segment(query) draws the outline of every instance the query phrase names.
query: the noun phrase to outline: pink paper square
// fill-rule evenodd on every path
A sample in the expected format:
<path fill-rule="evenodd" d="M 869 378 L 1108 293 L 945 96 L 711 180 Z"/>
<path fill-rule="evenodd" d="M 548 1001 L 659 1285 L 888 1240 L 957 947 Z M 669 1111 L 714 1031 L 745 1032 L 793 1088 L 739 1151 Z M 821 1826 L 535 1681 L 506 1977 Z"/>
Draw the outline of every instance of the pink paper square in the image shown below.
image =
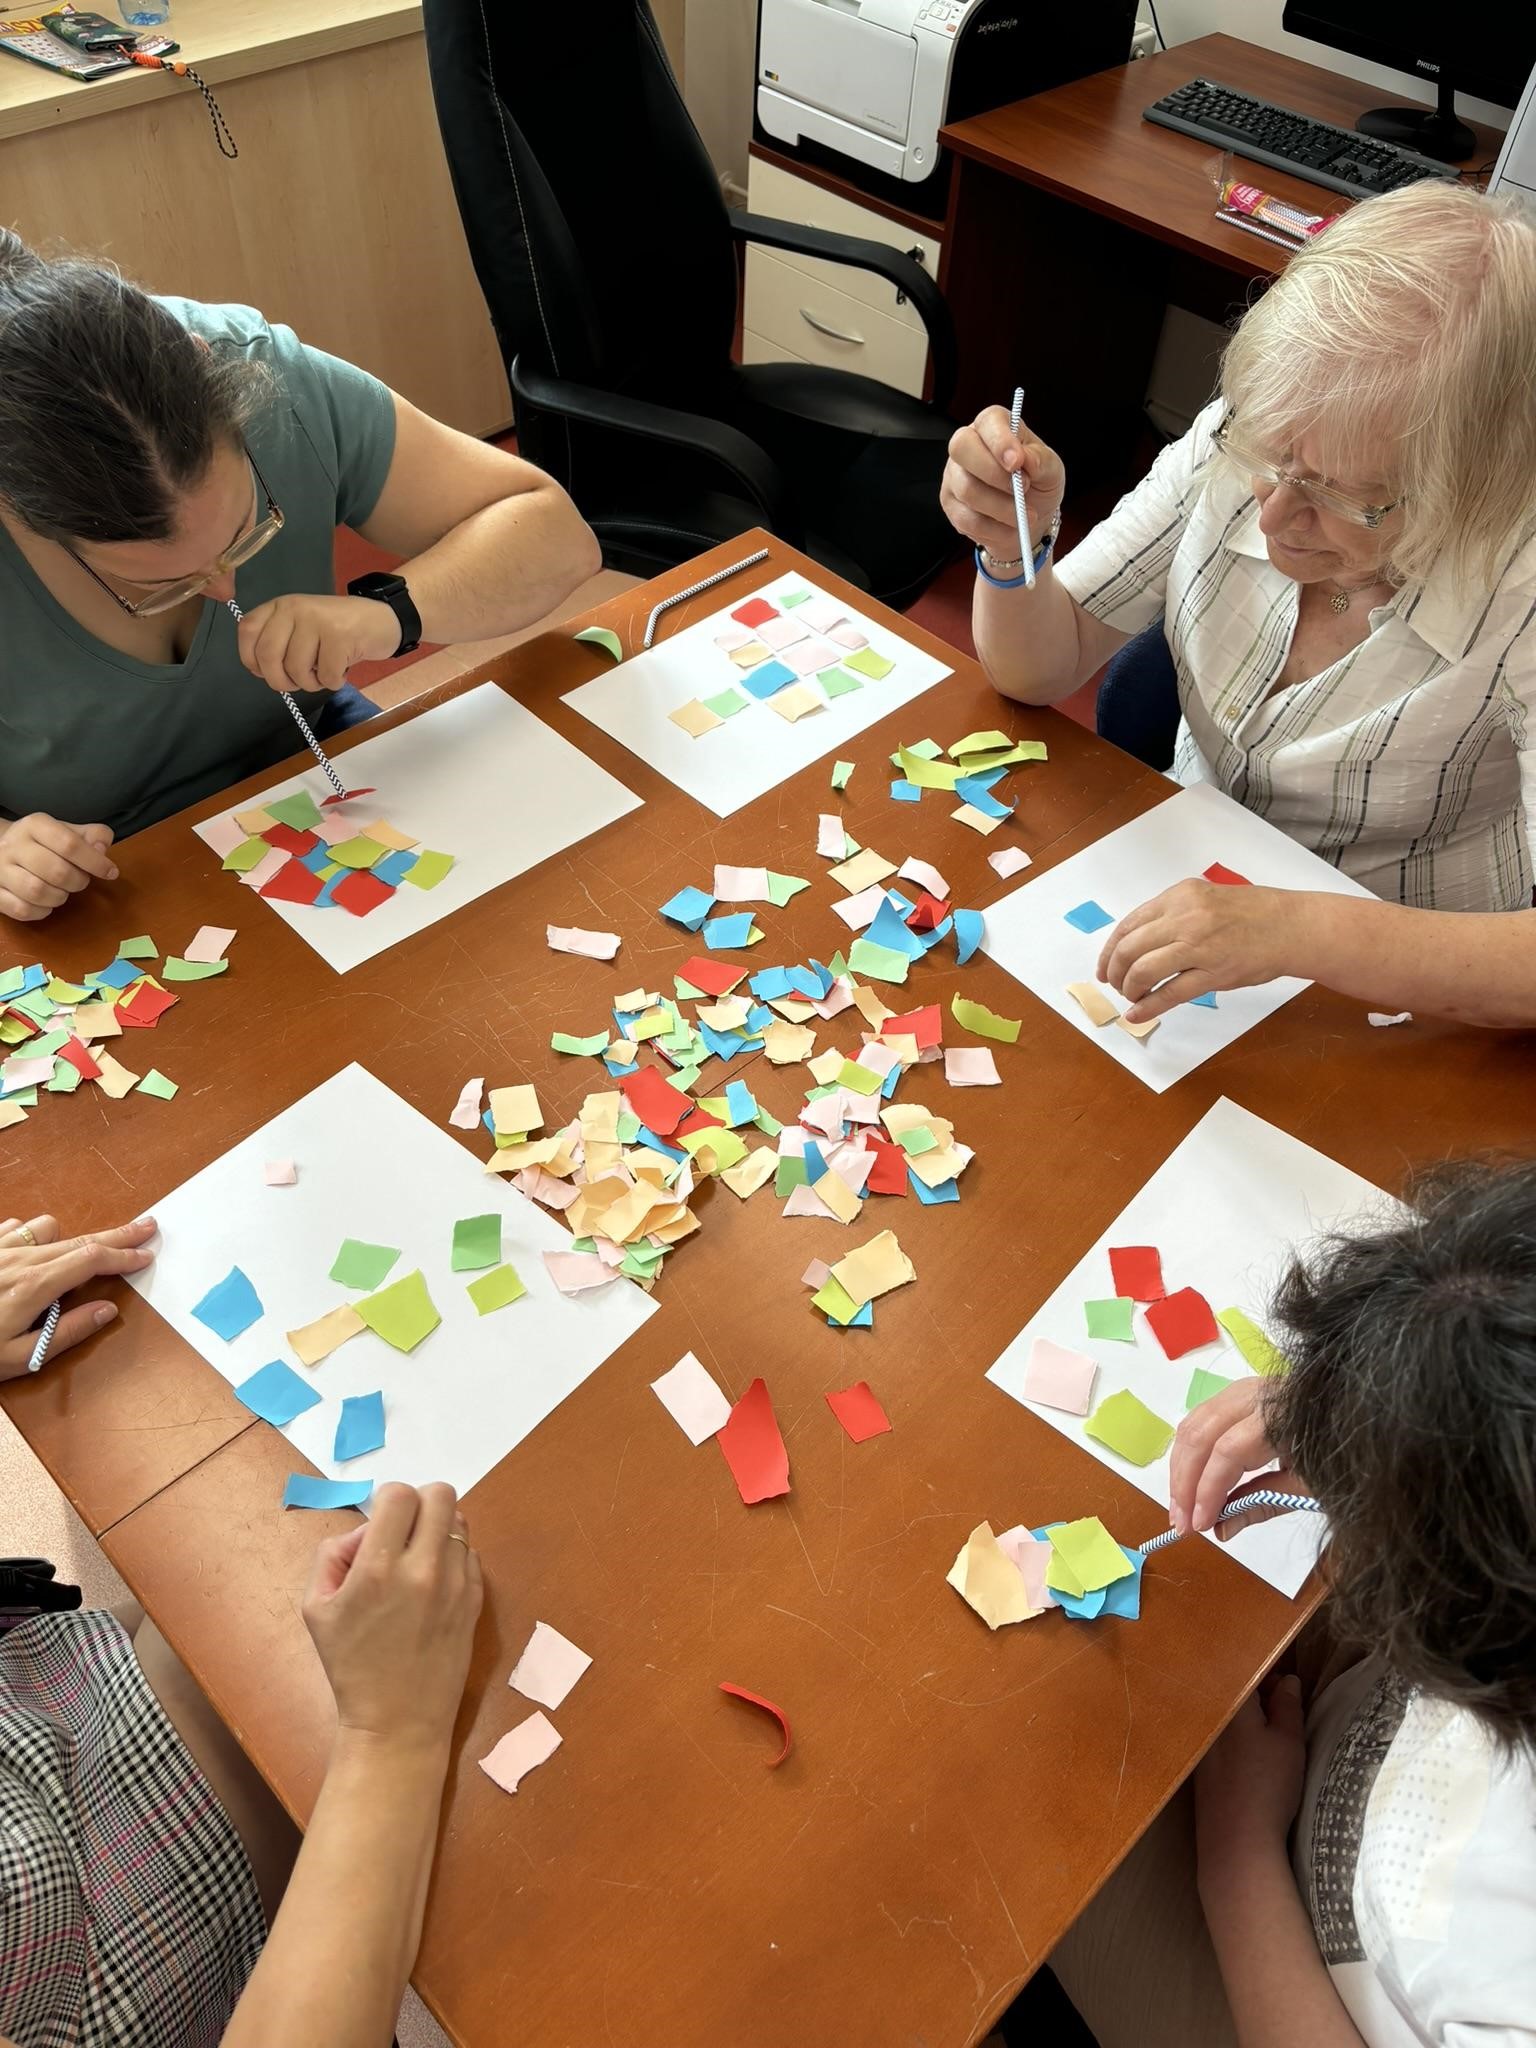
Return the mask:
<path fill-rule="evenodd" d="M 845 621 L 830 629 L 826 637 L 845 649 L 851 651 L 859 651 L 868 646 L 867 637 Z"/>
<path fill-rule="evenodd" d="M 275 1187 L 295 1185 L 297 1176 L 293 1159 L 269 1160 L 263 1164 L 263 1179 L 266 1186 Z"/>
<path fill-rule="evenodd" d="M 763 621 L 758 628 L 758 636 L 768 647 L 776 652 L 792 647 L 807 638 L 807 629 L 796 616 L 783 616 Z"/>
<path fill-rule="evenodd" d="M 1090 1408 L 1093 1383 L 1097 1370 L 1096 1361 L 1057 1344 L 1047 1338 L 1037 1337 L 1034 1341 L 1024 1378 L 1024 1399 L 1078 1415 L 1086 1415 Z"/>

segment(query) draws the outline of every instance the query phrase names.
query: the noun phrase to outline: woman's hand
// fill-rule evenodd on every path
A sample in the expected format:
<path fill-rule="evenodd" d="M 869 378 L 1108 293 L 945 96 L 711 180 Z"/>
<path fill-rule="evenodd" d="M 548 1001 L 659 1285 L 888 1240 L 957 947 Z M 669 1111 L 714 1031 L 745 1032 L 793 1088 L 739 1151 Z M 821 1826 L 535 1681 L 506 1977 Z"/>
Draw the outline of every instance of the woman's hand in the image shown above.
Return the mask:
<path fill-rule="evenodd" d="M 237 642 L 241 662 L 277 692 L 336 690 L 346 684 L 348 668 L 357 661 L 392 659 L 400 642 L 400 627 L 392 608 L 377 600 L 345 595 L 284 595 L 251 609 L 238 625 Z"/>
<path fill-rule="evenodd" d="M 18 921 L 39 921 L 94 879 L 116 881 L 119 871 L 108 852 L 115 836 L 105 824 L 74 825 L 38 812 L 0 826 L 0 913 Z"/>
<path fill-rule="evenodd" d="M 1304 892 L 1244 885 L 1215 884 L 1198 877 L 1180 882 L 1124 917 L 1104 941 L 1096 975 L 1132 1002 L 1127 1016 L 1132 1023 L 1148 1022 L 1201 994 L 1258 985 L 1286 974 L 1306 975 L 1303 954 L 1314 895 Z"/>
<path fill-rule="evenodd" d="M 114 1229 L 61 1241 L 58 1222 L 51 1216 L 39 1216 L 25 1224 L 14 1218 L 0 1221 L 0 1380 L 25 1374 L 36 1339 L 34 1327 L 55 1300 L 101 1276 L 141 1271 L 155 1256 L 146 1246 L 157 1228 L 151 1217 Z M 48 1351 L 50 1360 L 113 1320 L 119 1312 L 113 1303 L 96 1298 L 68 1308 L 61 1317 Z"/>
<path fill-rule="evenodd" d="M 1235 1859 L 1239 1864 L 1254 1851 L 1282 1850 L 1301 1803 L 1305 1779 L 1306 1753 L 1301 1683 L 1293 1673 L 1250 1695 L 1195 1773 L 1196 1831 L 1202 1884 L 1211 1880 L 1217 1867 Z"/>
<path fill-rule="evenodd" d="M 1017 439 L 1011 431 L 1009 413 L 999 406 L 983 410 L 972 425 L 958 429 L 952 438 L 941 488 L 941 506 L 956 531 L 983 548 L 997 562 L 1017 559 L 1019 542 L 1011 484 L 1012 472 L 1022 469 L 1026 486 L 1026 509 L 1035 550 L 1060 508 L 1065 490 L 1065 470 L 1060 458 L 1021 423 Z"/>
<path fill-rule="evenodd" d="M 453 1488 L 436 1482 L 419 1489 L 390 1482 L 376 1490 L 370 1522 L 321 1544 L 304 1601 L 303 1614 L 333 1688 L 341 1729 L 419 1750 L 446 1749 L 466 1679 L 473 1635 L 484 1592 L 479 1557 L 470 1547 Z"/>
<path fill-rule="evenodd" d="M 1170 1460 L 1171 1524 L 1183 1534 L 1208 1531 L 1239 1480 L 1272 1464 L 1277 1454 L 1269 1439 L 1263 1409 L 1264 1381 L 1256 1376 L 1238 1380 L 1187 1413 L 1176 1432 Z M 1261 1484 L 1280 1490 L 1300 1490 L 1292 1474 L 1266 1475 Z M 1236 1525 L 1264 1518 L 1269 1511 L 1257 1510 L 1253 1517 L 1235 1517 L 1221 1528 L 1224 1535 L 1236 1533 Z"/>

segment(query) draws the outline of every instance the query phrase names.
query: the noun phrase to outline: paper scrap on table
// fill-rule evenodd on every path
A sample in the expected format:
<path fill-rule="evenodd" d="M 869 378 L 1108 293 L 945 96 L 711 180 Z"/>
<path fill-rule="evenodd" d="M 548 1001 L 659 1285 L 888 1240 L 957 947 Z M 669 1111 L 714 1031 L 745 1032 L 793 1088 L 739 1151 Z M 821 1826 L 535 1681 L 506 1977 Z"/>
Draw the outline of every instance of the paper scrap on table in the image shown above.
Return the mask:
<path fill-rule="evenodd" d="M 852 1442 L 860 1444 L 879 1434 L 889 1433 L 892 1426 L 882 1406 L 865 1381 L 860 1381 L 843 1390 L 825 1394 L 827 1403 Z"/>
<path fill-rule="evenodd" d="M 720 1431 L 731 1418 L 731 1405 L 713 1378 L 690 1350 L 675 1366 L 651 1383 L 652 1390 L 695 1447 Z"/>
<path fill-rule="evenodd" d="M 1072 1522 L 1051 1525 L 1048 1534 L 1052 1550 L 1075 1583 L 1064 1590 L 1077 1595 L 1096 1592 L 1133 1575 L 1135 1568 L 1098 1517 L 1086 1517 Z M 1048 1572 L 1047 1583 L 1053 1583 Z"/>
<path fill-rule="evenodd" d="M 522 1779 L 536 1767 L 550 1759 L 561 1744 L 562 1737 L 542 1711 L 536 1711 L 499 1740 L 487 1756 L 479 1760 L 480 1769 L 506 1792 L 516 1794 Z"/>
<path fill-rule="evenodd" d="M 1048 1338 L 1036 1336 L 1024 1374 L 1023 1389 L 1025 1399 L 1071 1414 L 1086 1415 L 1091 1405 L 1093 1384 L 1098 1370 L 1096 1361 L 1087 1355 L 1074 1352 Z"/>
<path fill-rule="evenodd" d="M 950 814 L 952 819 L 965 825 L 982 836 L 988 836 L 997 829 L 1002 820 L 989 816 L 970 803 L 964 803 Z"/>
<path fill-rule="evenodd" d="M 735 1405 L 716 1438 L 745 1504 L 752 1505 L 790 1492 L 788 1455 L 764 1380 L 755 1378 Z"/>
<path fill-rule="evenodd" d="M 232 1342 L 255 1323 L 263 1315 L 263 1307 L 254 1287 L 244 1272 L 237 1265 L 192 1307 L 191 1314 L 226 1342 Z"/>
<path fill-rule="evenodd" d="M 981 1004 L 956 993 L 951 1000 L 951 1013 L 960 1026 L 976 1034 L 1007 1043 L 1016 1043 L 1020 1034 L 1021 1020 L 1004 1018 Z"/>
<path fill-rule="evenodd" d="M 237 934 L 235 928 L 225 928 L 205 925 L 200 928 L 181 956 L 186 962 L 195 964 L 219 962 L 223 960 L 228 947 Z"/>
<path fill-rule="evenodd" d="M 375 1390 L 361 1395 L 344 1397 L 335 1435 L 333 1455 L 337 1462 L 345 1462 L 383 1448 L 386 1439 L 383 1391 Z"/>
<path fill-rule="evenodd" d="M 1239 1308 L 1231 1307 L 1217 1312 L 1216 1321 L 1230 1336 L 1245 1360 L 1257 1375 L 1264 1377 L 1283 1377 L 1290 1369 L 1289 1361 L 1258 1324 Z"/>
<path fill-rule="evenodd" d="M 1172 1443 L 1174 1427 L 1145 1405 L 1134 1392 L 1126 1389 L 1107 1396 L 1084 1424 L 1085 1433 L 1136 1466 L 1145 1466 L 1160 1458 Z"/>
<path fill-rule="evenodd" d="M 439 1325 L 441 1319 L 431 1299 L 422 1272 L 416 1271 L 353 1304 L 362 1320 L 396 1350 L 410 1352 Z"/>
<path fill-rule="evenodd" d="M 896 873 L 896 864 L 886 859 L 873 849 L 864 848 L 826 872 L 830 881 L 850 894 L 856 894 L 876 883 L 883 883 Z"/>
<path fill-rule="evenodd" d="M 158 1069 L 152 1068 L 141 1079 L 138 1086 L 138 1093 L 165 1100 L 172 1100 L 178 1092 L 178 1084 L 168 1080 Z"/>
<path fill-rule="evenodd" d="M 618 934 L 547 925 L 546 930 L 547 943 L 550 949 L 600 960 L 610 960 L 615 956 L 622 942 Z"/>
<path fill-rule="evenodd" d="M 1412 1012 L 1393 1013 L 1368 1012 L 1367 1019 L 1369 1025 L 1375 1027 L 1388 1027 L 1413 1022 Z"/>
<path fill-rule="evenodd" d="M 401 1255 L 398 1249 L 365 1243 L 348 1238 L 344 1240 L 329 1271 L 328 1277 L 338 1285 L 371 1293 L 380 1286 Z"/>
<path fill-rule="evenodd" d="M 1031 865 L 1031 857 L 1020 848 L 1008 847 L 989 853 L 986 857 L 989 864 L 1001 878 L 1007 878 Z"/>
<path fill-rule="evenodd" d="M 449 1123 L 456 1128 L 473 1131 L 479 1128 L 481 1119 L 481 1102 L 484 1086 L 484 1077 L 475 1077 L 465 1083 L 449 1116 Z"/>
<path fill-rule="evenodd" d="M 368 1327 L 351 1303 L 342 1303 L 308 1325 L 288 1330 L 286 1335 L 289 1346 L 306 1366 L 313 1366 L 321 1362 L 344 1343 Z"/>
<path fill-rule="evenodd" d="M 578 630 L 572 637 L 576 642 L 597 646 L 607 653 L 615 663 L 622 662 L 624 657 L 622 644 L 617 634 L 607 627 L 595 625 Z"/>
<path fill-rule="evenodd" d="M 122 959 L 144 959 L 156 957 L 158 953 L 158 948 L 152 936 L 148 934 L 141 934 L 119 942 L 116 952 L 116 957 Z"/>
<path fill-rule="evenodd" d="M 511 1673 L 508 1684 L 538 1705 L 554 1710 L 559 1708 L 575 1685 L 591 1665 L 593 1659 L 548 1624 L 537 1620 L 530 1637 Z"/>
<path fill-rule="evenodd" d="M 466 1291 L 480 1317 L 512 1304 L 525 1296 L 527 1290 L 516 1270 L 509 1264 L 499 1264 L 491 1270 L 482 1273 L 468 1284 Z"/>
<path fill-rule="evenodd" d="M 282 1499 L 283 1508 L 317 1509 L 360 1508 L 368 1501 L 373 1489 L 373 1481 L 330 1480 L 307 1474 L 292 1474 L 287 1480 Z"/>
<path fill-rule="evenodd" d="M 782 1708 L 764 1696 L 727 1682 L 720 1682 L 719 1690 L 765 1712 L 777 1722 L 781 1735 L 781 1746 L 777 1755 L 769 1759 L 769 1768 L 776 1768 L 789 1757 L 792 1747 L 792 1732 L 787 1716 Z"/>
<path fill-rule="evenodd" d="M 971 1532 L 947 1575 L 947 1581 L 992 1630 L 1032 1618 L 1039 1611 L 1030 1607 L 1023 1576 L 1011 1557 L 1002 1550 L 989 1522 L 984 1521 Z"/>
<path fill-rule="evenodd" d="M 1001 1081 L 990 1047 L 958 1048 L 944 1048 L 945 1080 L 952 1086 L 960 1087 L 1000 1085 Z"/>
<path fill-rule="evenodd" d="M 845 790 L 857 765 L 852 762 L 837 759 L 831 772 L 831 787 L 835 790 Z"/>
<path fill-rule="evenodd" d="M 308 1409 L 320 1404 L 321 1396 L 282 1360 L 273 1360 L 233 1388 L 237 1398 L 251 1411 L 279 1429 Z"/>

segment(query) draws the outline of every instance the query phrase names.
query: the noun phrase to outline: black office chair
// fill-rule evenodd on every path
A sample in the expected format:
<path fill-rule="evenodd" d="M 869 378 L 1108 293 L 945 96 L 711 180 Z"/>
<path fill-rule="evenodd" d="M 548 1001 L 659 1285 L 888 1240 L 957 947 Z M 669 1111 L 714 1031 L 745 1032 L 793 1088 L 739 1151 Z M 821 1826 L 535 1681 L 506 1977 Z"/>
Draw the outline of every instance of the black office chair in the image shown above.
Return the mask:
<path fill-rule="evenodd" d="M 1150 767 L 1165 772 L 1173 762 L 1181 713 L 1175 664 L 1164 633 L 1164 620 L 1160 617 L 1120 648 L 1106 666 L 1095 702 L 1095 723 L 1097 734 Z"/>
<path fill-rule="evenodd" d="M 726 209 L 715 173 L 684 105 L 646 1 L 424 0 L 426 41 L 439 125 L 473 261 L 508 366 L 522 451 L 569 488 L 614 566 L 646 575 L 759 524 L 891 605 L 909 603 L 960 546 L 937 507 L 956 357 L 951 322 L 935 283 L 914 260 L 884 245 Z M 923 319 L 932 351 L 934 402 L 928 405 L 856 373 L 795 363 L 733 364 L 740 241 L 813 255 L 877 273 L 907 295 Z"/>

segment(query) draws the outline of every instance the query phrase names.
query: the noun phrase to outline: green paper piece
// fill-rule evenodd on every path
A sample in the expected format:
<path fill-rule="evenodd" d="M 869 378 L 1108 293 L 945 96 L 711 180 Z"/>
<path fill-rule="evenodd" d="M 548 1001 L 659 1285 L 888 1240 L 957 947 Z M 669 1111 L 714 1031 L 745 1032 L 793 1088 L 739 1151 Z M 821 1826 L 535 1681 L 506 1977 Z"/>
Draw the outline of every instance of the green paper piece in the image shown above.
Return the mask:
<path fill-rule="evenodd" d="M 72 1034 L 66 1030 L 60 1029 L 38 1035 L 26 1040 L 19 1056 L 26 1059 L 46 1057 L 57 1052 L 69 1039 Z"/>
<path fill-rule="evenodd" d="M 729 1116 L 731 1107 L 724 1096 L 700 1098 L 697 1106 L 708 1115 L 712 1116 L 724 1124 Z"/>
<path fill-rule="evenodd" d="M 66 1060 L 59 1058 L 55 1061 L 53 1076 L 45 1085 L 47 1092 L 64 1093 L 73 1093 L 79 1088 L 82 1078 L 79 1070 Z M 13 1095 L 6 1100 L 16 1100 Z"/>
<path fill-rule="evenodd" d="M 389 850 L 363 833 L 348 840 L 333 844 L 330 849 L 331 861 L 340 866 L 358 871 L 371 869 Z"/>
<path fill-rule="evenodd" d="M 502 1219 L 499 1211 L 457 1220 L 454 1226 L 450 1267 L 455 1271 L 476 1270 L 497 1266 L 501 1261 L 501 1231 Z"/>
<path fill-rule="evenodd" d="M 859 1306 L 835 1277 L 829 1274 L 827 1281 L 811 1298 L 811 1305 L 840 1326 L 846 1326 L 859 1311 Z"/>
<path fill-rule="evenodd" d="M 190 962 L 176 956 L 167 956 L 162 971 L 162 979 L 167 982 L 194 982 L 224 974 L 230 964 L 227 959 L 211 962 Z"/>
<path fill-rule="evenodd" d="M 803 589 L 796 591 L 782 594 L 779 600 L 782 609 L 793 609 L 809 601 L 812 593 Z"/>
<path fill-rule="evenodd" d="M 674 990 L 676 1000 L 703 1001 L 715 1001 L 704 991 L 697 988 L 680 975 L 674 973 Z"/>
<path fill-rule="evenodd" d="M 178 1084 L 171 1081 L 156 1069 L 152 1069 L 139 1080 L 137 1092 L 164 1100 L 173 1099 L 178 1092 Z"/>
<path fill-rule="evenodd" d="M 959 761 L 969 756 L 981 754 L 989 755 L 1009 750 L 1013 744 L 1006 734 L 996 729 L 989 729 L 964 736 L 950 745 L 947 751 L 953 759 Z"/>
<path fill-rule="evenodd" d="M 722 1127 L 710 1126 L 677 1136 L 676 1144 L 696 1158 L 700 1150 L 707 1149 L 714 1155 L 716 1164 L 710 1171 L 716 1173 L 730 1167 L 746 1156 L 747 1148 L 745 1141 L 735 1132 Z"/>
<path fill-rule="evenodd" d="M 808 1171 L 802 1156 L 780 1156 L 777 1162 L 774 1185 L 775 1196 L 781 1200 L 786 1198 L 795 1187 L 808 1184 Z"/>
<path fill-rule="evenodd" d="M 87 999 L 91 992 L 88 987 L 54 976 L 46 983 L 44 992 L 54 1005 L 73 1005 Z"/>
<path fill-rule="evenodd" d="M 756 1125 L 763 1134 L 771 1138 L 776 1137 L 781 1133 L 783 1126 L 766 1108 L 759 1103 L 754 1121 Z"/>
<path fill-rule="evenodd" d="M 840 667 L 834 666 L 818 673 L 818 680 L 828 698 L 833 700 L 863 687 L 862 683 L 857 677 L 849 675 Z"/>
<path fill-rule="evenodd" d="M 1086 1517 L 1070 1523 L 1051 1525 L 1046 1530 L 1054 1555 L 1087 1594 L 1099 1591 L 1118 1580 L 1132 1575 L 1135 1568 L 1125 1556 L 1124 1552 L 1097 1517 Z M 1048 1569 L 1047 1584 L 1051 1583 Z"/>
<path fill-rule="evenodd" d="M 251 835 L 223 857 L 222 866 L 224 870 L 240 873 L 248 872 L 255 867 L 274 850 L 263 838 Z"/>
<path fill-rule="evenodd" d="M 551 1049 L 559 1053 L 578 1056 L 594 1056 L 602 1053 L 610 1041 L 610 1033 L 601 1031 L 584 1038 L 556 1030 L 551 1037 Z"/>
<path fill-rule="evenodd" d="M 419 889 L 429 890 L 437 886 L 455 865 L 455 857 L 441 852 L 426 850 L 420 853 L 414 865 L 405 874 L 403 881 Z"/>
<path fill-rule="evenodd" d="M 1232 1384 L 1229 1378 L 1197 1366 L 1193 1371 L 1185 1399 L 1186 1413 Z"/>
<path fill-rule="evenodd" d="M 319 879 L 323 882 L 345 872 L 341 865 L 331 860 L 315 871 Z"/>
<path fill-rule="evenodd" d="M 353 1307 L 366 1324 L 397 1350 L 409 1352 L 439 1325 L 441 1319 L 430 1298 L 423 1275 L 416 1271 L 388 1287 L 353 1303 Z"/>
<path fill-rule="evenodd" d="M 1258 1325 L 1239 1308 L 1228 1308 L 1217 1312 L 1217 1321 L 1228 1333 L 1246 1361 L 1257 1375 L 1268 1377 L 1284 1376 L 1290 1370 L 1289 1362 Z"/>
<path fill-rule="evenodd" d="M 925 1126 L 915 1126 L 898 1134 L 896 1141 L 900 1149 L 909 1157 L 919 1156 L 937 1148 L 937 1140 L 931 1129 Z"/>
<path fill-rule="evenodd" d="M 578 642 L 598 646 L 607 652 L 615 662 L 622 662 L 624 658 L 623 646 L 616 633 L 603 626 L 590 626 L 575 633 L 572 638 Z"/>
<path fill-rule="evenodd" d="M 805 1100 L 807 1104 L 840 1092 L 835 1084 L 819 1084 L 806 1092 Z"/>
<path fill-rule="evenodd" d="M 901 746 L 892 758 L 899 771 L 906 779 L 920 788 L 929 788 L 953 792 L 957 782 L 971 773 L 968 767 L 931 758 L 914 747 Z"/>
<path fill-rule="evenodd" d="M 869 1070 L 853 1060 L 846 1058 L 837 1078 L 837 1085 L 867 1096 L 876 1093 L 882 1086 L 884 1077 Z"/>
<path fill-rule="evenodd" d="M 1045 1581 L 1048 1588 L 1075 1598 L 1082 1598 L 1086 1593 L 1086 1588 L 1063 1558 L 1058 1555 L 1053 1548 L 1052 1553 L 1047 1561 Z"/>
<path fill-rule="evenodd" d="M 265 803 L 264 808 L 273 819 L 299 831 L 313 830 L 321 823 L 322 813 L 313 796 L 301 787 L 278 799 Z"/>
<path fill-rule="evenodd" d="M 840 791 L 846 789 L 856 766 L 853 762 L 838 760 L 833 763 L 831 774 L 831 788 Z"/>
<path fill-rule="evenodd" d="M 905 983 L 911 963 L 904 953 L 861 936 L 854 941 L 849 953 L 849 966 L 852 972 L 890 983 Z"/>
<path fill-rule="evenodd" d="M 1134 1393 L 1124 1390 L 1106 1397 L 1084 1424 L 1085 1433 L 1134 1465 L 1145 1466 L 1161 1457 L 1173 1439 L 1174 1427 L 1147 1407 Z"/>
<path fill-rule="evenodd" d="M 688 1093 L 697 1081 L 702 1070 L 702 1060 L 698 1063 L 686 1063 L 677 1069 L 674 1074 L 668 1077 L 684 1094 Z"/>
<path fill-rule="evenodd" d="M 29 1109 L 36 1108 L 38 1099 L 38 1091 L 35 1085 L 29 1089 L 11 1092 L 4 1097 L 5 1103 Z"/>
<path fill-rule="evenodd" d="M 119 942 L 116 957 L 127 959 L 143 959 L 156 957 L 158 949 L 152 937 L 146 933 Z"/>
<path fill-rule="evenodd" d="M 1020 1035 L 1021 1021 L 1001 1017 L 983 1005 L 957 994 L 951 999 L 951 1013 L 961 1027 L 975 1034 L 1008 1043 L 1016 1043 Z"/>
<path fill-rule="evenodd" d="M 344 1240 L 330 1270 L 329 1278 L 339 1285 L 354 1289 L 372 1291 L 378 1288 L 400 1256 L 399 1250 L 349 1239 Z"/>
<path fill-rule="evenodd" d="M 623 1276 L 642 1281 L 648 1281 L 654 1278 L 664 1255 L 664 1248 L 652 1247 L 626 1246 L 618 1270 Z"/>
<path fill-rule="evenodd" d="M 1090 1337 L 1129 1343 L 1134 1342 L 1132 1319 L 1135 1302 L 1127 1296 L 1087 1301 L 1084 1305 L 1087 1333 Z"/>
<path fill-rule="evenodd" d="M 512 1265 L 502 1264 L 469 1283 L 466 1290 L 481 1317 L 511 1304 L 525 1295 L 527 1290 Z"/>
<path fill-rule="evenodd" d="M 905 752 L 922 760 L 933 761 L 939 759 L 944 751 L 930 736 L 906 747 Z M 899 765 L 900 757 L 899 753 L 891 757 L 893 762 Z"/>
<path fill-rule="evenodd" d="M 810 886 L 808 880 L 769 871 L 767 876 L 770 902 L 777 907 L 785 907 L 796 894 Z"/>
<path fill-rule="evenodd" d="M 849 970 L 847 961 L 842 952 L 838 951 L 834 955 L 829 967 L 830 973 L 836 978 L 846 974 Z"/>
<path fill-rule="evenodd" d="M 747 698 L 733 688 L 728 688 L 715 696 L 701 699 L 705 706 L 719 718 L 728 719 L 747 707 Z"/>
<path fill-rule="evenodd" d="M 640 1119 L 632 1112 L 621 1109 L 616 1122 L 617 1140 L 621 1145 L 631 1145 L 637 1142 L 641 1126 Z"/>

